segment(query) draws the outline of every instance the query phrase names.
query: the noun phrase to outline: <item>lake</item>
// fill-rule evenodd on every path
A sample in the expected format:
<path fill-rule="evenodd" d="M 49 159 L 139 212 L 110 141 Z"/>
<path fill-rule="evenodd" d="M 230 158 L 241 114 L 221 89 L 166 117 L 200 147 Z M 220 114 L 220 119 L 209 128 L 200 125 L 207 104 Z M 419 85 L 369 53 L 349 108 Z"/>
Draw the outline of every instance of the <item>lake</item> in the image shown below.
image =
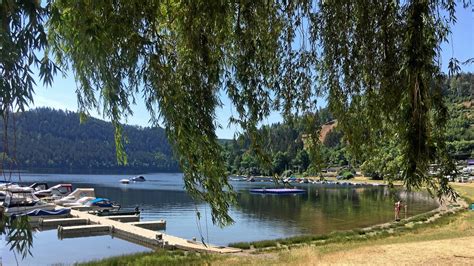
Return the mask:
<path fill-rule="evenodd" d="M 50 186 L 59 183 L 71 183 L 76 187 L 95 187 L 96 196 L 109 198 L 121 204 L 122 209 L 133 209 L 138 206 L 142 210 L 141 219 L 146 220 L 166 219 L 167 223 L 166 233 L 188 239 L 195 237 L 213 244 L 226 245 L 233 242 L 250 241 L 279 238 L 305 234 L 324 234 L 336 230 L 345 230 L 373 225 L 394 220 L 394 202 L 399 198 L 408 204 L 408 217 L 437 208 L 436 202 L 426 193 L 413 192 L 409 193 L 400 190 L 390 191 L 387 187 L 367 185 L 359 186 L 346 186 L 330 184 L 301 184 L 296 186 L 306 190 L 306 194 L 281 196 L 252 194 L 248 192 L 250 188 L 272 187 L 272 183 L 231 182 L 237 192 L 237 205 L 232 208 L 230 213 L 235 221 L 233 225 L 223 228 L 213 225 L 211 221 L 210 208 L 201 202 L 195 202 L 183 189 L 182 173 L 161 173 L 144 175 L 147 181 L 142 183 L 120 184 L 119 180 L 130 176 L 118 175 L 71 175 L 49 174 L 22 174 L 21 183 L 48 182 Z M 16 265 L 15 255 L 20 265 L 34 265 L 69 264 L 119 255 L 146 251 L 150 249 L 108 236 L 99 236 L 59 240 L 56 230 L 34 232 L 32 255 L 22 260 L 20 255 L 9 250 L 5 236 L 1 236 L 0 265 Z M 201 220 L 197 219 L 196 211 L 201 213 Z"/>

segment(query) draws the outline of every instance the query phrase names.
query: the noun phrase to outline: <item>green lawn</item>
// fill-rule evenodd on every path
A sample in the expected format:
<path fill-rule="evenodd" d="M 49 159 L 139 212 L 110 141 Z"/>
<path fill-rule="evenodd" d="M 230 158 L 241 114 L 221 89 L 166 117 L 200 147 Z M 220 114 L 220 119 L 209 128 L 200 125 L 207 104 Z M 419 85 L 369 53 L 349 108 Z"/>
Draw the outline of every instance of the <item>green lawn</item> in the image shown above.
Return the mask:
<path fill-rule="evenodd" d="M 131 265 L 135 266 L 144 265 L 198 265 L 209 264 L 213 261 L 217 260 L 219 258 L 215 255 L 212 255 L 196 253 L 190 253 L 179 251 L 172 251 L 160 250 L 160 251 L 144 253 L 139 253 L 131 255 L 119 256 L 97 261 L 92 261 L 80 265 L 86 265 L 90 266 L 95 265 L 105 265 L 109 266 L 122 265 Z"/>

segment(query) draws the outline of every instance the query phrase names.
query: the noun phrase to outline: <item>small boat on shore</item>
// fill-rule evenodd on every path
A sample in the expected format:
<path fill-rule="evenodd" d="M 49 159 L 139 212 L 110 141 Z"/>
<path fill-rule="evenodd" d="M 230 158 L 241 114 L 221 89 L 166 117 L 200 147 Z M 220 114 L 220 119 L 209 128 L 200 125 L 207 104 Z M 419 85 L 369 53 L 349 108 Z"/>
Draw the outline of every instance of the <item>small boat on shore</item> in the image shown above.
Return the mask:
<path fill-rule="evenodd" d="M 250 189 L 250 193 L 263 194 L 276 194 L 280 195 L 289 194 L 299 194 L 306 193 L 306 191 L 302 189 L 292 188 L 271 188 L 269 189 L 263 188 L 259 189 Z"/>
<path fill-rule="evenodd" d="M 130 180 L 128 179 L 121 179 L 119 182 L 123 184 L 129 184 L 130 182 Z"/>

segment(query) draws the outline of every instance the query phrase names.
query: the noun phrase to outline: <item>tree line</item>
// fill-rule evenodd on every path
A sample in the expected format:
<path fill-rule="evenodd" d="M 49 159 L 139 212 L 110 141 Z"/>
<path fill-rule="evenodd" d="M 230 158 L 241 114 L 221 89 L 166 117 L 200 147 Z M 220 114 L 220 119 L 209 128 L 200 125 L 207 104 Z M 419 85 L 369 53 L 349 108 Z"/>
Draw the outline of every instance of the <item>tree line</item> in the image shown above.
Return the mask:
<path fill-rule="evenodd" d="M 93 171 L 110 170 L 120 171 L 125 170 L 148 171 L 179 171 L 179 167 L 165 133 L 164 129 L 157 127 L 124 126 L 124 135 L 126 139 L 125 150 L 129 158 L 127 165 L 122 166 L 117 163 L 116 150 L 114 138 L 114 128 L 112 124 L 95 118 L 89 118 L 81 125 L 79 115 L 75 112 L 56 110 L 49 108 L 39 108 L 20 113 L 17 113 L 9 119 L 12 129 L 15 122 L 16 133 L 9 135 L 9 145 L 6 160 L 11 162 L 15 159 L 14 168 L 24 170 L 33 169 L 52 169 L 74 171 L 82 171 L 89 170 Z M 0 142 L 0 148 L 4 150 L 4 142 Z M 3 120 L 2 123 L 2 137 L 3 135 Z M 10 164 L 4 164 L 7 168 Z"/>

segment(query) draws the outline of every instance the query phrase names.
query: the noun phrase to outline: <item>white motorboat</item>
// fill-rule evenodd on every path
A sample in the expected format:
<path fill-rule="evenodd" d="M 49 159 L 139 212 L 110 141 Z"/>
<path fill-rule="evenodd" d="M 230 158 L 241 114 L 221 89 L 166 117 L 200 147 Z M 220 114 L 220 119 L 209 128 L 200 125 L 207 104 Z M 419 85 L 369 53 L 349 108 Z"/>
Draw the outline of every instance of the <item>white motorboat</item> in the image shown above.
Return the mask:
<path fill-rule="evenodd" d="M 95 192 L 94 188 L 77 188 L 77 189 L 72 192 L 72 193 L 65 197 L 54 201 L 55 204 L 62 205 L 71 203 L 75 203 L 80 199 L 84 198 L 85 197 L 89 197 L 93 199 L 95 198 Z"/>
<path fill-rule="evenodd" d="M 86 201 L 85 204 L 78 206 L 69 206 L 73 209 L 74 209 L 82 211 L 86 211 L 111 210 L 118 210 L 120 209 L 120 205 L 106 198 L 94 198 L 94 199 Z"/>
<path fill-rule="evenodd" d="M 62 206 L 69 207 L 79 207 L 86 206 L 87 203 L 97 198 L 93 197 L 87 196 L 85 197 L 79 198 L 79 199 L 73 202 L 62 203 Z"/>
<path fill-rule="evenodd" d="M 145 176 L 143 176 L 139 175 L 141 176 L 136 176 L 129 179 L 130 181 L 135 182 L 144 182 L 147 180 L 143 177 Z"/>
<path fill-rule="evenodd" d="M 34 183 L 28 187 L 30 187 L 30 188 L 34 189 L 35 193 L 37 191 L 48 190 L 49 188 L 48 184 L 43 182 L 36 182 L 38 183 Z"/>
<path fill-rule="evenodd" d="M 128 179 L 122 179 L 121 178 L 120 183 L 125 184 L 129 184 L 130 182 L 130 180 Z"/>
<path fill-rule="evenodd" d="M 0 204 L 5 201 L 6 195 L 6 190 L 10 189 L 11 188 L 16 188 L 21 187 L 16 184 L 10 183 L 4 183 L 0 184 Z"/>
<path fill-rule="evenodd" d="M 70 184 L 59 184 L 45 190 L 42 190 L 34 192 L 35 195 L 40 198 L 47 197 L 59 198 L 64 197 L 68 195 L 72 192 L 72 185 Z"/>
<path fill-rule="evenodd" d="M 12 187 L 4 191 L 6 194 L 5 200 L 2 205 L 4 214 L 8 216 L 13 215 L 19 215 L 27 213 L 34 210 L 43 210 L 50 211 L 55 210 L 56 205 L 42 201 L 37 197 L 33 193 L 31 188 L 16 187 Z"/>

